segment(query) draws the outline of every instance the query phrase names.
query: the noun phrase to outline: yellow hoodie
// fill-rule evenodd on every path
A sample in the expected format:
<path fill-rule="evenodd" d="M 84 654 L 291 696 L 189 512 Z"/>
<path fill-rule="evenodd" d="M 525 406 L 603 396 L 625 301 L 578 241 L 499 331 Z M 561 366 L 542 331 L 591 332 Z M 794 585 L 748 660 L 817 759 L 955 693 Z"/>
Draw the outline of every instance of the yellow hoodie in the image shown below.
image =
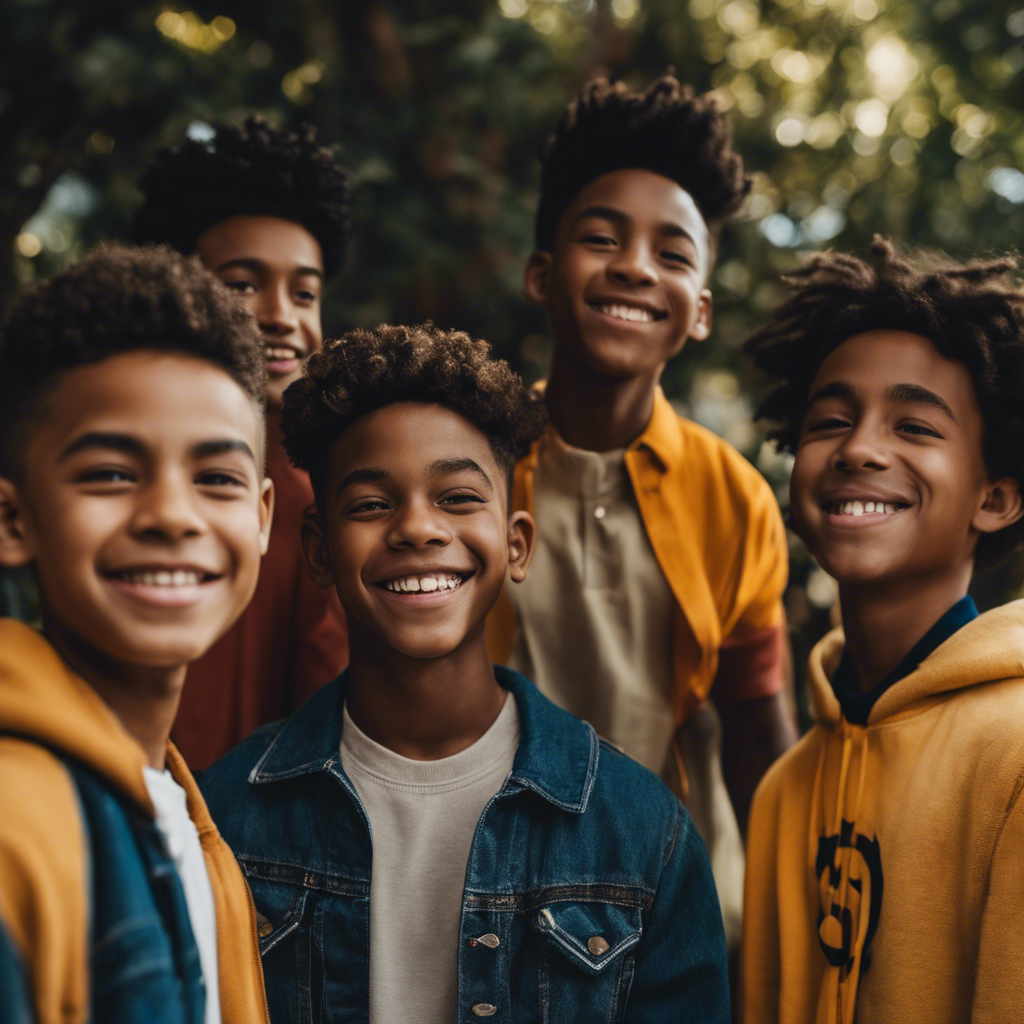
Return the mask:
<path fill-rule="evenodd" d="M 46 639 L 20 622 L 0 618 L 0 920 L 27 965 L 37 1024 L 76 1024 L 87 1021 L 89 1012 L 87 854 L 76 789 L 61 761 L 50 750 L 62 751 L 96 771 L 152 820 L 154 812 L 143 777 L 144 752 L 94 690 L 70 671 Z M 225 1024 L 262 1024 L 268 1022 L 253 903 L 240 868 L 214 826 L 194 780 L 177 751 L 169 744 L 167 762 L 171 774 L 186 791 L 189 812 L 197 828 L 211 883 L 216 911 L 221 1015 Z"/>
<path fill-rule="evenodd" d="M 756 793 L 749 822 L 740 1001 L 743 1024 L 868 1023 L 988 1024 L 1024 1020 L 1024 664 L 1024 601 L 990 611 L 963 626 L 878 699 L 864 727 L 844 720 L 829 681 L 839 662 L 844 643 L 841 629 L 828 634 L 811 653 L 808 684 L 817 725 L 770 769 Z"/>

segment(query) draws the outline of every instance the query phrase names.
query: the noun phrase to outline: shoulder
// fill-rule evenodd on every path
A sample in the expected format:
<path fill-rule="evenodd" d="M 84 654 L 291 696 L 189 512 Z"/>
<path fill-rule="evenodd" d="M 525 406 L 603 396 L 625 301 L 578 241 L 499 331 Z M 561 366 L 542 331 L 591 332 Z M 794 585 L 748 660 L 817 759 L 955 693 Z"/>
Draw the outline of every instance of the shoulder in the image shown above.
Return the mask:
<path fill-rule="evenodd" d="M 222 828 L 222 822 L 248 791 L 248 781 L 253 769 L 258 763 L 279 734 L 288 720 L 282 719 L 258 728 L 241 743 L 198 776 L 199 787 L 215 822 Z"/>
<path fill-rule="evenodd" d="M 709 482 L 725 492 L 747 502 L 766 501 L 776 504 L 773 492 L 761 473 L 738 451 L 727 442 L 706 428 L 678 415 L 676 421 L 682 442 L 682 455 L 679 470 L 689 475 L 695 468 L 700 470 Z"/>

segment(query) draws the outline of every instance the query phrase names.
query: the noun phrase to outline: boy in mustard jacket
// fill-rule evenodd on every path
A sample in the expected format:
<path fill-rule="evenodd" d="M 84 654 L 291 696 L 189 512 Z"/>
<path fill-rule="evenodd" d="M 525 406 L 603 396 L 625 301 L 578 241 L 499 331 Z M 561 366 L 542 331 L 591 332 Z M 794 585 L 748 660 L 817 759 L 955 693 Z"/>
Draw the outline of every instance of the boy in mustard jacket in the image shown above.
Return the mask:
<path fill-rule="evenodd" d="M 119 1024 L 256 1024 L 267 1020 L 252 901 L 239 867 L 216 830 L 190 772 L 168 739 L 188 663 L 205 652 L 241 612 L 253 593 L 272 510 L 272 486 L 264 475 L 264 350 L 254 318 L 206 270 L 167 249 L 103 246 L 66 271 L 26 293 L 11 313 L 0 356 L 0 565 L 32 565 L 41 596 L 43 633 L 10 618 L 0 624 L 0 1020 L 59 1024 L 115 1021 Z"/>
<path fill-rule="evenodd" d="M 698 96 L 669 75 L 639 94 L 601 80 L 590 83 L 569 107 L 550 140 L 543 162 L 535 248 L 525 271 L 524 294 L 548 313 L 553 341 L 552 364 L 544 395 L 552 426 L 515 471 L 514 507 L 532 511 L 539 527 L 534 568 L 522 588 L 508 588 L 489 625 L 492 655 L 531 677 L 546 695 L 584 720 L 683 794 L 689 781 L 689 806 L 709 848 L 729 936 L 738 942 L 742 865 L 740 834 L 754 788 L 766 768 L 796 737 L 783 689 L 785 629 L 780 598 L 787 579 L 786 540 L 775 496 L 756 470 L 727 443 L 676 413 L 657 385 L 666 364 L 691 339 L 707 339 L 711 325 L 710 279 L 722 224 L 737 210 L 750 188 L 723 114 L 710 96 Z M 718 728 L 710 697 L 721 719 L 721 763 L 713 735 Z"/>
<path fill-rule="evenodd" d="M 833 252 L 817 256 L 789 280 L 795 293 L 747 343 L 755 363 L 778 383 L 761 412 L 778 423 L 779 446 L 796 453 L 790 490 L 793 527 L 839 587 L 843 626 L 820 641 L 810 657 L 809 683 L 817 725 L 768 772 L 755 797 L 750 820 L 741 976 L 742 1019 L 748 1024 L 877 1021 L 992 1024 L 1020 1019 L 1024 882 L 1024 602 L 1015 602 L 979 616 L 967 592 L 973 569 L 1017 551 L 1024 536 L 1021 489 L 1024 478 L 1024 293 L 1013 260 L 917 266 L 877 238 L 868 262 Z"/>

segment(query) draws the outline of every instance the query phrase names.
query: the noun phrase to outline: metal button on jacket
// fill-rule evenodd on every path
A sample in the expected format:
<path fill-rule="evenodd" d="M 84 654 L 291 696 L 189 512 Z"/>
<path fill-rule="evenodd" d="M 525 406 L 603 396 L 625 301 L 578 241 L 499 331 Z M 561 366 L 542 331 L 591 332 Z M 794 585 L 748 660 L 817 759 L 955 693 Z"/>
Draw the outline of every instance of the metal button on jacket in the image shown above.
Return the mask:
<path fill-rule="evenodd" d="M 482 944 L 491 949 L 497 948 L 500 944 L 498 936 L 492 933 L 487 933 L 480 936 L 478 941 Z"/>
<path fill-rule="evenodd" d="M 495 1005 L 486 1003 L 480 1003 L 472 1006 L 472 1012 L 477 1016 L 483 1017 L 493 1015 L 497 1012 L 497 1008 Z"/>
<path fill-rule="evenodd" d="M 593 936 L 588 941 L 587 945 L 591 954 L 595 956 L 601 956 L 610 949 L 609 943 L 601 936 Z"/>

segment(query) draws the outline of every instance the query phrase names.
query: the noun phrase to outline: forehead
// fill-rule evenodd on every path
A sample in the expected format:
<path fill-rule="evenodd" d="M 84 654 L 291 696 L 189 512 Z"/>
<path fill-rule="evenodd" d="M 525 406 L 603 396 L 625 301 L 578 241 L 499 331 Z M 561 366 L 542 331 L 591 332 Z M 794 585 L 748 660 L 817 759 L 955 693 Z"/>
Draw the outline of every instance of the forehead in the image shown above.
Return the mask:
<path fill-rule="evenodd" d="M 956 411 L 978 407 L 972 378 L 966 366 L 959 362 L 945 358 L 928 338 L 911 332 L 883 329 L 863 333 L 849 338 L 836 348 L 822 363 L 810 386 L 810 394 L 827 384 L 840 381 L 850 384 L 864 396 L 881 395 L 894 384 L 912 384 L 921 386 L 941 396 Z"/>
<path fill-rule="evenodd" d="M 596 206 L 608 207 L 624 214 L 632 221 L 646 225 L 673 224 L 683 229 L 695 239 L 706 245 L 709 238 L 708 228 L 692 196 L 676 182 L 664 176 L 642 168 L 625 168 L 603 174 L 586 184 L 562 216 L 562 226 L 571 224 L 588 208 Z"/>
<path fill-rule="evenodd" d="M 209 439 L 237 439 L 246 442 L 255 453 L 261 448 L 262 418 L 256 404 L 225 371 L 206 361 L 182 354 L 137 351 L 114 356 L 93 364 L 76 368 L 63 375 L 46 401 L 46 412 L 28 445 L 37 454 L 55 455 L 76 435 L 92 431 L 129 434 L 153 449 L 187 448 Z"/>
<path fill-rule="evenodd" d="M 445 406 L 418 402 L 401 402 L 388 405 L 361 416 L 341 433 L 332 447 L 329 474 L 340 478 L 355 469 L 370 466 L 386 469 L 396 474 L 414 476 L 425 474 L 434 463 L 443 460 L 469 458 L 478 464 L 495 484 L 502 475 L 486 435 L 466 418 Z"/>
<path fill-rule="evenodd" d="M 216 271 L 226 263 L 238 260 L 259 262 L 271 267 L 278 267 L 288 270 L 302 267 L 323 272 L 323 261 L 320 245 L 311 233 L 299 223 L 277 217 L 260 215 L 244 215 L 226 219 L 208 228 L 197 241 L 196 251 L 207 267 Z"/>

